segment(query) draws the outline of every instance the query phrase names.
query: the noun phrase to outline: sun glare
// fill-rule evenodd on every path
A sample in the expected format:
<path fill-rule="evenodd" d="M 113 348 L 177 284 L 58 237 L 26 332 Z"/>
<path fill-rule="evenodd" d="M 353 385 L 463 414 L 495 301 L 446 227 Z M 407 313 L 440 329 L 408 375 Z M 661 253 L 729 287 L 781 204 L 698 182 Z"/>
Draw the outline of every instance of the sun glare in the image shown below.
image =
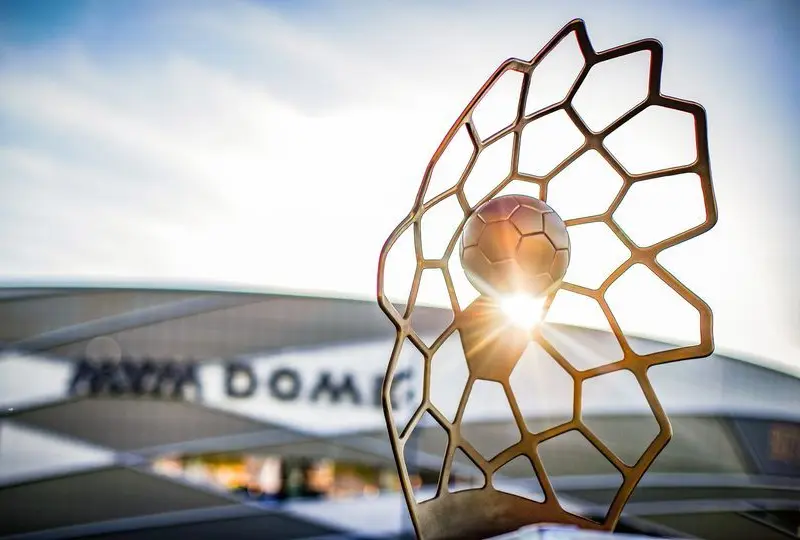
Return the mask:
<path fill-rule="evenodd" d="M 501 298 L 499 303 L 502 311 L 512 324 L 528 331 L 540 323 L 542 317 L 542 313 L 545 301 L 545 297 L 536 297 L 528 294 L 518 293 Z"/>

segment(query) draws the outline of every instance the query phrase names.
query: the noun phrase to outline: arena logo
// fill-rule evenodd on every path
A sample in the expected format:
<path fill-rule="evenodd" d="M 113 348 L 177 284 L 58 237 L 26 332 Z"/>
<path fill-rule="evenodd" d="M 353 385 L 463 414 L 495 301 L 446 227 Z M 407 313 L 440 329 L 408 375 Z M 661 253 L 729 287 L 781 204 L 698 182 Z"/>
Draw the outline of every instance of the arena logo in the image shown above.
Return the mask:
<path fill-rule="evenodd" d="M 183 399 L 196 396 L 201 388 L 198 375 L 198 366 L 196 362 L 162 362 L 151 360 L 136 360 L 124 358 L 120 360 L 99 360 L 83 359 L 77 362 L 70 384 L 69 393 L 73 395 L 94 396 L 129 396 L 158 398 L 163 397 Z"/>
<path fill-rule="evenodd" d="M 246 399 L 258 395 L 259 383 L 263 383 L 263 392 L 281 402 L 305 401 L 313 403 L 322 402 L 335 404 L 342 403 L 377 407 L 381 406 L 383 375 L 373 376 L 365 386 L 365 379 L 351 372 L 343 371 L 322 370 L 314 373 L 310 381 L 306 379 L 308 374 L 286 366 L 272 370 L 261 382 L 251 364 L 241 363 L 228 363 L 225 367 L 225 392 L 228 397 L 234 399 Z M 393 381 L 390 396 L 395 407 L 413 402 L 416 396 L 408 383 L 412 377 L 410 369 L 397 372 Z"/>
<path fill-rule="evenodd" d="M 251 364 L 240 362 L 223 363 L 223 395 L 232 400 L 256 399 L 265 395 L 283 403 L 302 401 L 313 403 L 346 404 L 380 408 L 383 380 L 382 374 L 364 378 L 352 372 L 324 369 L 311 373 L 283 366 L 271 370 L 260 380 Z M 85 396 L 124 396 L 179 399 L 199 398 L 202 390 L 200 372 L 201 364 L 191 361 L 117 360 L 99 360 L 83 359 L 77 362 L 70 384 L 69 394 Z M 391 399 L 395 407 L 413 403 L 416 396 L 410 383 L 413 373 L 409 370 L 396 372 L 391 389 Z"/>

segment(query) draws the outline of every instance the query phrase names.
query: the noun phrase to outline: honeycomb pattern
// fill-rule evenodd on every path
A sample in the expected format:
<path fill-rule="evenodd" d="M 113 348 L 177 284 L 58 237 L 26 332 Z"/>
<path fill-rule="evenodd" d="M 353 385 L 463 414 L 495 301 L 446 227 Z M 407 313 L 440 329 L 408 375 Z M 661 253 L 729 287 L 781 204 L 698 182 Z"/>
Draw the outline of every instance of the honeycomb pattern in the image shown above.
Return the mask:
<path fill-rule="evenodd" d="M 707 304 L 658 263 L 657 256 L 664 250 L 709 231 L 718 219 L 711 177 L 705 110 L 698 104 L 666 96 L 661 91 L 662 46 L 657 40 L 645 39 L 604 51 L 593 50 L 584 22 L 577 19 L 567 24 L 531 61 L 509 59 L 498 68 L 463 111 L 434 154 L 426 170 L 412 210 L 390 235 L 380 254 L 378 276 L 378 302 L 396 329 L 396 344 L 385 375 L 383 402 L 389 434 L 403 490 L 419 538 L 482 537 L 503 533 L 536 521 L 571 523 L 584 528 L 613 530 L 632 491 L 671 437 L 671 425 L 649 381 L 646 369 L 659 364 L 706 356 L 713 353 L 712 312 Z M 472 364 L 457 411 L 452 420 L 441 413 L 430 400 L 430 369 L 442 344 L 457 331 L 465 341 L 464 312 L 479 308 L 483 296 L 468 306 L 459 304 L 448 265 L 453 263 L 452 253 L 470 215 L 477 207 L 501 193 L 511 182 L 538 185 L 541 200 L 546 201 L 549 183 L 578 158 L 590 151 L 597 153 L 624 181 L 617 194 L 602 213 L 566 219 L 566 227 L 603 223 L 631 253 L 594 288 L 563 281 L 559 288 L 588 298 L 599 305 L 623 353 L 621 359 L 580 371 L 573 367 L 537 329 L 513 340 L 514 355 L 524 342 L 536 342 L 574 380 L 574 411 L 570 420 L 535 434 L 524 423 L 508 379 L 514 365 L 500 372 L 484 373 Z M 608 288 L 636 263 L 646 267 L 699 313 L 699 343 L 646 354 L 634 352 L 604 297 Z M 634 463 L 625 463 L 583 422 L 580 408 L 583 383 L 597 376 L 625 371 L 636 379 L 659 427 L 658 433 Z M 539 444 L 567 435 L 582 436 L 621 474 L 622 482 L 604 518 L 596 522 L 568 513 L 561 507 L 538 453 Z M 633 185 L 653 179 L 666 179 L 688 173 L 699 176 L 705 209 L 705 221 L 643 248 L 636 244 L 612 217 Z M 384 292 L 384 274 L 386 258 L 399 236 L 413 227 L 418 269 L 413 292 L 422 269 L 437 268 L 444 273 L 454 316 L 453 321 L 429 347 L 418 337 L 410 321 L 416 295 L 412 293 L 403 314 L 388 300 Z M 665 108 L 692 116 L 696 158 L 686 165 L 632 173 L 607 148 L 605 139 L 650 107 Z M 649 54 L 648 89 L 645 99 L 598 131 L 590 129 L 571 103 L 592 68 L 605 62 L 641 52 Z M 461 434 L 461 420 L 475 380 L 492 378 L 504 387 L 523 439 L 487 461 Z M 421 417 L 428 412 L 449 436 L 436 496 L 423 504 L 414 500 L 404 459 L 404 445 Z M 455 450 L 463 451 L 488 479 L 519 456 L 529 460 L 544 495 L 543 502 L 523 506 L 520 499 L 494 489 L 491 485 L 451 494 L 447 489 Z M 545 174 L 535 175 L 519 171 L 522 130 L 531 123 L 558 113 L 567 115 L 585 141 Z M 526 112 L 531 78 L 544 58 L 572 33 L 585 61 L 564 99 L 530 113 Z M 421 351 L 426 365 L 423 401 L 403 430 L 397 430 L 389 394 L 403 340 L 407 339 Z M 498 131 L 487 134 L 473 119 L 473 112 L 499 79 L 508 72 L 523 75 L 514 121 Z M 464 214 L 457 224 L 442 259 L 425 259 L 420 248 L 422 236 L 421 218 L 432 208 L 446 200 L 457 200 Z M 497 178 L 497 185 L 473 204 L 469 204 L 463 188 L 481 154 L 509 135 L 513 141 L 507 174 Z M 457 132 L 467 131 L 474 150 L 460 177 L 441 193 L 428 193 L 432 171 Z M 480 231 L 465 231 L 468 245 L 480 244 Z M 556 293 L 552 292 L 544 304 L 547 311 Z M 506 517 L 487 524 L 500 513 Z M 554 258 L 553 265 L 566 264 Z M 504 514 L 497 509 L 512 509 Z"/>
<path fill-rule="evenodd" d="M 460 253 L 463 266 L 468 270 L 467 277 L 476 289 L 486 294 L 503 294 L 518 291 L 525 291 L 537 295 L 545 293 L 563 278 L 569 261 L 569 240 L 564 223 L 550 207 L 538 199 L 524 196 L 505 195 L 489 200 L 477 209 L 466 222 L 462 236 Z"/>

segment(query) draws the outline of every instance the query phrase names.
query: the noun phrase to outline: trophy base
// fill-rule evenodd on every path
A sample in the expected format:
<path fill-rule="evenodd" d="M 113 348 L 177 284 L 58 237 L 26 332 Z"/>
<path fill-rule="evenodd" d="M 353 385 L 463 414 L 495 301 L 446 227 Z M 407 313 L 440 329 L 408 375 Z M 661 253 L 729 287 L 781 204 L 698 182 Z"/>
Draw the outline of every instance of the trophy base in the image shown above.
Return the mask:
<path fill-rule="evenodd" d="M 554 501 L 541 503 L 486 487 L 484 488 L 444 494 L 434 499 L 420 503 L 417 509 L 420 531 L 420 537 L 424 540 L 480 540 L 516 531 L 523 527 L 536 524 L 563 524 L 574 525 L 584 529 L 601 530 L 602 525 L 567 512 Z"/>

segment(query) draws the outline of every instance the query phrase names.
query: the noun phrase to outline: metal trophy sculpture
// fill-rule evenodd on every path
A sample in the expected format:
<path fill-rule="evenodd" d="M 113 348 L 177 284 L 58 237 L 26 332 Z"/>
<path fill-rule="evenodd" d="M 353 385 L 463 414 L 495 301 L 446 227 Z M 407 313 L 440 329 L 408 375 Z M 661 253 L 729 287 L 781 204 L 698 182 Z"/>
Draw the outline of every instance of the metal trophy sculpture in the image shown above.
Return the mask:
<path fill-rule="evenodd" d="M 446 135 L 428 165 L 411 213 L 396 227 L 381 251 L 378 275 L 378 303 L 396 328 L 396 340 L 384 381 L 383 407 L 402 488 L 417 535 L 423 539 L 482 538 L 504 534 L 535 523 L 567 524 L 586 529 L 613 530 L 635 486 L 671 438 L 671 426 L 648 379 L 647 370 L 653 365 L 706 356 L 713 352 L 712 313 L 709 307 L 656 261 L 659 252 L 708 231 L 716 222 L 716 209 L 710 173 L 705 110 L 700 105 L 662 95 L 660 88 L 663 53 L 661 43 L 649 38 L 597 53 L 592 47 L 583 21 L 575 20 L 566 25 L 531 61 L 507 59 L 481 88 Z M 700 344 L 648 354 L 636 354 L 629 344 L 604 297 L 607 290 L 627 269 L 640 262 L 700 313 Z M 621 360 L 582 371 L 572 366 L 545 337 L 536 324 L 527 329 L 509 325 L 499 307 L 508 296 L 522 294 L 540 298 L 532 304 L 535 318 L 544 318 L 559 288 L 591 298 L 599 304 L 624 354 Z M 581 384 L 592 377 L 626 369 L 635 376 L 661 430 L 635 463 L 625 464 L 581 421 Z M 596 521 L 569 513 L 561 506 L 537 451 L 539 444 L 574 430 L 583 435 L 622 475 L 623 481 L 604 519 Z M 639 247 L 611 217 L 634 183 L 691 172 L 700 177 L 706 216 L 702 224 L 647 247 Z M 604 138 L 651 105 L 686 112 L 694 117 L 696 160 L 685 166 L 637 174 L 629 173 L 604 145 Z M 526 427 L 508 379 L 528 342 L 537 342 L 574 380 L 573 414 L 568 422 L 535 434 Z M 650 52 L 649 91 L 645 99 L 600 132 L 591 131 L 571 103 L 592 66 L 638 51 Z M 585 152 L 595 149 L 624 181 L 610 206 L 601 214 L 563 221 L 547 203 L 548 183 Z M 461 433 L 461 422 L 468 397 L 475 380 L 498 381 L 503 387 L 522 435 L 521 440 L 493 457 L 482 456 Z M 570 259 L 569 227 L 587 223 L 605 223 L 630 251 L 630 257 L 617 267 L 596 290 L 563 281 Z M 557 111 L 565 111 L 586 139 L 583 144 L 546 175 L 531 175 L 519 169 L 520 143 L 526 125 Z M 530 86 L 531 77 L 544 57 L 573 31 L 586 62 L 564 99 L 530 114 L 525 114 L 526 96 L 537 89 Z M 447 434 L 448 441 L 435 497 L 419 504 L 415 499 L 406 463 L 405 445 L 424 413 L 429 413 Z M 430 398 L 431 367 L 444 340 L 458 331 L 470 374 L 453 421 L 440 412 Z M 444 274 L 455 318 L 430 346 L 417 334 L 411 322 L 422 271 L 436 268 Z M 422 354 L 425 364 L 423 400 L 402 430 L 396 424 L 390 395 L 401 349 L 407 341 Z M 473 120 L 473 111 L 501 76 L 510 71 L 521 73 L 522 81 L 515 121 L 497 133 L 485 133 Z M 394 307 L 383 288 L 387 257 L 400 235 L 413 226 L 417 268 L 405 310 Z M 496 186 L 474 205 L 468 204 L 463 188 L 480 154 L 507 134 L 514 138 L 507 174 L 498 178 Z M 441 259 L 424 258 L 422 253 L 423 215 L 447 199 L 458 201 L 463 214 Z M 443 193 L 428 193 L 431 173 L 460 128 L 466 128 L 474 149 L 461 177 Z M 492 478 L 497 470 L 520 455 L 529 459 L 545 498 L 539 502 L 494 489 Z M 483 487 L 451 493 L 448 489 L 455 451 L 461 450 L 485 476 Z M 464 272 L 481 296 L 468 305 L 460 305 L 451 278 L 452 253 L 458 248 Z M 514 194 L 497 196 L 514 180 L 538 185 L 540 198 Z"/>

